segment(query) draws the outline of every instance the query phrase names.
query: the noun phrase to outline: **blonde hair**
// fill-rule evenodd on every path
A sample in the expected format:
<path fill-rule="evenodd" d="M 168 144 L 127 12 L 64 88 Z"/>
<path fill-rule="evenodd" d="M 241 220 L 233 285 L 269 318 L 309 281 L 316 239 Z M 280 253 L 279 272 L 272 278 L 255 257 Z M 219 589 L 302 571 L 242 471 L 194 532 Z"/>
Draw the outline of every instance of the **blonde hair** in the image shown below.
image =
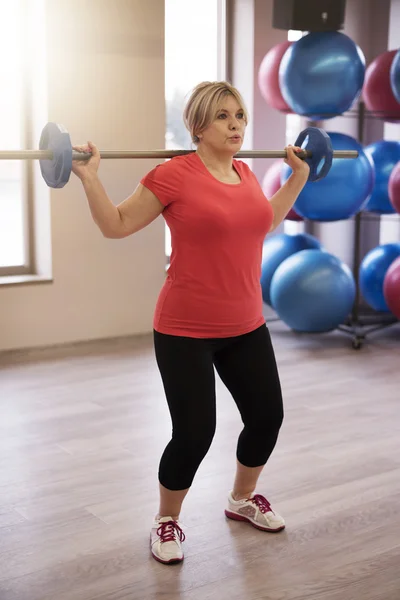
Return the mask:
<path fill-rule="evenodd" d="M 186 127 L 189 131 L 193 141 L 196 145 L 200 141 L 198 135 L 212 123 L 215 118 L 219 107 L 223 98 L 229 95 L 233 96 L 240 106 L 243 111 L 246 124 L 248 123 L 248 113 L 245 107 L 243 99 L 241 95 L 237 89 L 226 81 L 212 82 L 206 81 L 197 85 L 194 89 L 184 109 L 183 118 Z"/>

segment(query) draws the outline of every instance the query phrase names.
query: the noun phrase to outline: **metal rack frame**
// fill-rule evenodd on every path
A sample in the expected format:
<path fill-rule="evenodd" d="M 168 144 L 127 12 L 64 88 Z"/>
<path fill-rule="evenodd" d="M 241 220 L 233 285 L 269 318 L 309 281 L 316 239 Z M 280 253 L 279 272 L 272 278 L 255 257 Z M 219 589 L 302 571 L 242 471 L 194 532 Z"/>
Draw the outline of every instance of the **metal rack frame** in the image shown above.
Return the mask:
<path fill-rule="evenodd" d="M 380 219 L 382 215 L 361 211 L 354 216 L 354 241 L 353 264 L 353 274 L 356 286 L 356 296 L 351 313 L 346 320 L 335 329 L 344 333 L 352 337 L 352 347 L 356 350 L 360 349 L 368 336 L 373 333 L 394 325 L 400 322 L 392 313 L 380 312 L 368 307 L 362 305 L 359 278 L 360 265 L 362 260 L 361 249 L 362 221 L 366 219 Z M 366 111 L 364 102 L 360 101 L 357 111 L 350 111 L 349 116 L 358 118 L 358 140 L 362 145 L 364 142 L 364 132 L 365 120 L 371 118 L 382 118 L 381 114 Z M 273 322 L 282 320 L 278 317 L 276 318 L 266 319 L 266 322 Z M 315 122 L 310 121 L 310 125 L 315 125 Z M 347 114 L 335 116 L 347 116 Z"/>

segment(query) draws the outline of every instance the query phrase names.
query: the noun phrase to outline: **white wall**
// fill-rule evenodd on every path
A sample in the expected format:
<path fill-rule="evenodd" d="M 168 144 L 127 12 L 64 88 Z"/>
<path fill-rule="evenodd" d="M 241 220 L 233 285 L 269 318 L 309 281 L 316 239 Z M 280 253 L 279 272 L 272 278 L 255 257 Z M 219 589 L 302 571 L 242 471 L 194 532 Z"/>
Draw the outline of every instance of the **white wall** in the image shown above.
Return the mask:
<path fill-rule="evenodd" d="M 164 0 L 56 0 L 46 0 L 45 8 L 47 25 L 46 42 L 48 61 L 48 79 L 47 113 L 39 116 L 43 127 L 43 119 L 64 123 L 74 143 L 84 143 L 90 138 L 102 149 L 151 149 L 164 147 L 165 124 L 164 73 Z M 50 191 L 53 282 L 27 285 L 0 286 L 0 350 L 30 347 L 147 332 L 151 330 L 154 305 L 165 275 L 164 224 L 162 217 L 141 232 L 124 240 L 105 240 L 92 220 L 80 182 L 74 176 L 64 189 Z M 112 201 L 117 204 L 134 190 L 143 174 L 158 161 L 109 160 L 101 163 L 100 176 Z M 42 185 L 37 188 L 36 204 L 45 206 L 49 190 Z"/>

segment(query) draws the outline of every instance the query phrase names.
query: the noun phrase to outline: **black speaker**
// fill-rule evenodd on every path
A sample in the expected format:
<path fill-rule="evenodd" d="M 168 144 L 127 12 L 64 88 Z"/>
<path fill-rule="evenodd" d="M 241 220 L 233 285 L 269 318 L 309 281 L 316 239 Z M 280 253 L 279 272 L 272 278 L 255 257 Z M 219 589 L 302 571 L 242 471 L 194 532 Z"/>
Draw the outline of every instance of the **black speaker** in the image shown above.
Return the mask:
<path fill-rule="evenodd" d="M 273 28 L 287 30 L 297 30 L 310 32 L 315 31 L 336 31 L 344 28 L 345 10 L 346 0 L 274 0 L 273 9 Z"/>

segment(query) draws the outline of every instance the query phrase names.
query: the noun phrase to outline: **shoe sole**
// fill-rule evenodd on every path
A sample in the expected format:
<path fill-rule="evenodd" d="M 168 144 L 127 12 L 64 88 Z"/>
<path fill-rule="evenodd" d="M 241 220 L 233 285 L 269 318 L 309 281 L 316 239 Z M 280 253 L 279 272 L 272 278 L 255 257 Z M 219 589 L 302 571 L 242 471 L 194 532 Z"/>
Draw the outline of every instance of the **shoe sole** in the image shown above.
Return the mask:
<path fill-rule="evenodd" d="M 249 523 L 255 528 L 261 531 L 275 533 L 279 532 L 285 529 L 285 524 L 277 528 L 273 528 L 263 527 L 258 524 L 254 522 L 249 518 L 239 514 L 225 510 L 225 514 L 227 518 L 238 521 L 245 522 Z"/>
<path fill-rule="evenodd" d="M 158 557 L 152 552 L 153 553 L 151 553 L 154 559 L 158 562 L 165 565 L 176 565 L 181 563 L 184 559 L 184 557 L 183 557 L 180 559 L 171 559 L 168 561 L 162 560 L 162 559 Z"/>
<path fill-rule="evenodd" d="M 153 551 L 151 547 L 152 537 L 150 533 L 150 549 L 152 557 L 158 562 L 165 565 L 173 565 L 181 563 L 184 559 L 184 555 L 180 558 L 171 559 L 167 561 L 162 559 L 156 555 Z"/>

